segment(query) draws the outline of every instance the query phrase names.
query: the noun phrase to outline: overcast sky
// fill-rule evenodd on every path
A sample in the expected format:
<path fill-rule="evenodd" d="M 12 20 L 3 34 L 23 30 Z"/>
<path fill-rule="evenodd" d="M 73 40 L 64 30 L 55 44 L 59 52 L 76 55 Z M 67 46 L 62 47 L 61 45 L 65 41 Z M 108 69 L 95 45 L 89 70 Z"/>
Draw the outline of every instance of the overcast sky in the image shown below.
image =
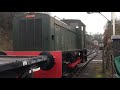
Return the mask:
<path fill-rule="evenodd" d="M 51 12 L 52 17 L 53 16 L 57 16 L 62 19 L 64 18 L 67 19 L 80 19 L 86 26 L 86 30 L 89 34 L 91 31 L 92 34 L 99 33 L 104 33 L 104 28 L 107 21 L 107 19 L 106 19 L 101 15 L 98 13 L 88 14 L 85 12 Z M 111 12 L 100 12 L 105 16 L 110 20 L 111 20 Z M 116 17 L 119 18 L 120 16 L 120 12 L 116 12 Z"/>

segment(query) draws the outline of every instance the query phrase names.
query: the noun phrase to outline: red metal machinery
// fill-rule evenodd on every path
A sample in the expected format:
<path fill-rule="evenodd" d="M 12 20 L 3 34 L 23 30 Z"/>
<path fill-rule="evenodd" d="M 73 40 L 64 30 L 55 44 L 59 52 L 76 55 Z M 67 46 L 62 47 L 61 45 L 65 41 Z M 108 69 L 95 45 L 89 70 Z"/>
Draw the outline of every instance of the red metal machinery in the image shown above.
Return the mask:
<path fill-rule="evenodd" d="M 24 74 L 24 73 L 28 73 L 28 76 L 31 75 L 31 73 L 29 73 L 32 67 L 36 65 L 38 67 L 40 67 L 40 69 L 36 71 L 34 71 L 32 72 L 32 78 L 62 78 L 64 72 L 67 72 L 67 70 L 72 69 L 74 69 L 78 64 L 82 62 L 83 58 L 82 57 L 82 51 L 80 55 L 80 51 L 76 51 L 72 52 L 68 51 L 69 52 L 53 51 L 46 52 L 34 51 L 3 51 L 5 52 L 0 52 L 0 54 L 3 55 L 2 57 L 1 55 L 0 57 L 0 64 L 1 62 L 0 67 L 3 67 L 1 68 L 0 68 L 0 76 L 4 77 L 4 75 L 5 74 L 7 73 L 8 74 L 11 76 L 14 71 L 13 77 L 14 76 L 18 78 L 20 78 L 24 76 L 22 75 L 21 77 L 17 72 L 18 70 L 21 74 L 21 72 Z M 31 57 L 32 60 L 32 57 L 37 57 L 39 56 L 46 56 L 47 60 L 44 62 L 40 63 L 38 62 L 34 64 L 30 64 L 29 62 L 30 67 L 26 67 L 28 66 L 27 64 L 20 67 L 21 68 L 17 67 L 17 63 L 16 61 L 18 60 L 19 62 L 21 58 L 22 61 L 22 57 Z M 14 60 L 14 63 L 16 63 L 16 68 L 14 65 L 14 68 L 8 65 L 11 65 L 8 63 L 10 63 L 9 59 L 10 59 L 12 63 Z M 3 56 L 6 57 L 9 57 L 5 60 L 4 58 L 4 62 L 5 62 L 7 63 L 3 63 L 3 60 L 2 60 Z M 3 66 L 6 64 L 6 65 L 4 68 Z M 6 67 L 7 65 L 7 69 L 4 69 Z M 1 70 L 2 68 L 5 70 Z M 18 58 L 15 60 L 13 59 Z M 36 59 L 35 63 L 37 61 Z M 6 77 L 7 77 L 9 76 L 5 76 Z M 11 72 L 12 70 L 12 74 Z M 23 70 L 24 72 L 22 72 Z M 29 61 L 30 63 L 30 60 Z"/>

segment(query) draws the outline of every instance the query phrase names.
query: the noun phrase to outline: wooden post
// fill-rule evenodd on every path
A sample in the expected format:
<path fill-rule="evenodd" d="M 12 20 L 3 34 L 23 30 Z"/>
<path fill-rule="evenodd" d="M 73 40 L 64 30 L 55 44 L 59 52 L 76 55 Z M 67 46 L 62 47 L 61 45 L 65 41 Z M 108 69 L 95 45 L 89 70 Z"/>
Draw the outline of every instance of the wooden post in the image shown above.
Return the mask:
<path fill-rule="evenodd" d="M 102 50 L 102 64 L 103 74 L 105 72 L 104 67 L 104 47 Z"/>

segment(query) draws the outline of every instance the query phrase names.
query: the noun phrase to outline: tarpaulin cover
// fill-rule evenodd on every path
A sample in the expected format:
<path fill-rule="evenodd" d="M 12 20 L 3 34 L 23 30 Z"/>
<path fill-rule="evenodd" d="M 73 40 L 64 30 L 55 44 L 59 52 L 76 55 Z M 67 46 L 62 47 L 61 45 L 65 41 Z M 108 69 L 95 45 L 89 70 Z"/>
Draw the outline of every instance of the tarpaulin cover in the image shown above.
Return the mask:
<path fill-rule="evenodd" d="M 114 58 L 114 63 L 115 69 L 117 73 L 117 77 L 120 77 L 120 56 Z"/>

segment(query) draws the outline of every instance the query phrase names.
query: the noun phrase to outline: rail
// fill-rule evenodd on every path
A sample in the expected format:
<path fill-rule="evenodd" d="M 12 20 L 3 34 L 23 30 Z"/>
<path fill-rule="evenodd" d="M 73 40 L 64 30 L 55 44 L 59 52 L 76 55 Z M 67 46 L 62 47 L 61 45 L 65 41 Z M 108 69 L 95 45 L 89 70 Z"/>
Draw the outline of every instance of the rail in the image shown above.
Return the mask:
<path fill-rule="evenodd" d="M 87 66 L 88 63 L 93 60 L 99 53 L 96 53 L 93 57 L 86 61 L 85 63 L 83 63 L 79 68 L 80 68 L 75 71 L 75 73 L 73 74 L 72 78 L 76 78 L 79 74 L 81 72 L 81 70 L 83 70 L 83 68 L 85 68 L 85 66 Z M 94 53 L 91 53 L 88 56 Z M 90 51 L 93 52 L 94 50 Z M 98 52 L 99 50 L 96 51 Z M 95 52 L 94 52 L 95 53 Z"/>

